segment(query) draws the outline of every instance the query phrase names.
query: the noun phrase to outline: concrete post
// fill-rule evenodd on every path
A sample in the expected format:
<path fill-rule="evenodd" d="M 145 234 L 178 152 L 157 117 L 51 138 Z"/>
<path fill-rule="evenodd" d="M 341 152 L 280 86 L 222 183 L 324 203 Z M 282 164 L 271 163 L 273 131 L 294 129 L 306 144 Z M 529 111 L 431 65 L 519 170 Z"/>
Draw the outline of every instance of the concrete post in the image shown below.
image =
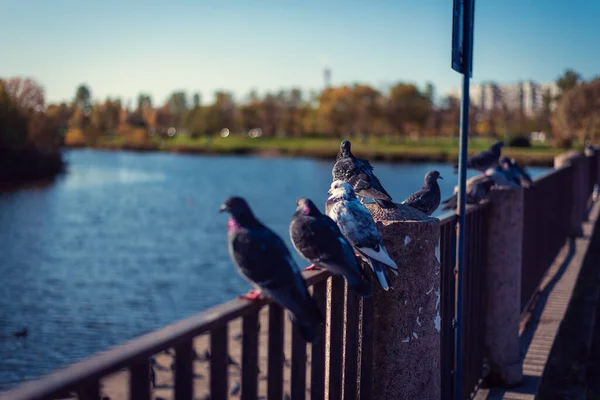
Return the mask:
<path fill-rule="evenodd" d="M 495 188 L 489 194 L 490 206 L 487 238 L 486 283 L 487 299 L 485 313 L 485 343 L 491 371 L 486 380 L 490 386 L 515 386 L 521 383 L 523 379 L 522 363 L 519 345 L 519 326 L 521 299 L 521 281 L 524 201 L 523 196 L 523 188 Z"/>
<path fill-rule="evenodd" d="M 576 151 L 571 151 L 554 156 L 554 165 L 556 169 L 566 166 L 571 166 L 572 186 L 572 204 L 570 230 L 570 237 L 583 237 L 582 223 L 586 219 L 587 209 L 586 205 L 588 192 L 588 180 L 589 168 L 586 168 L 587 164 L 585 162 L 584 155 Z"/>
<path fill-rule="evenodd" d="M 385 246 L 390 256 L 399 265 L 399 276 L 390 279 L 392 287 L 387 293 L 374 282 L 374 329 L 373 347 L 374 375 L 372 398 L 380 400 L 388 399 L 395 400 L 408 399 L 433 400 L 440 399 L 441 393 L 440 359 L 441 355 L 440 278 L 440 221 L 408 206 L 398 204 L 398 209 L 386 210 L 372 204 L 367 205 L 383 237 Z"/>

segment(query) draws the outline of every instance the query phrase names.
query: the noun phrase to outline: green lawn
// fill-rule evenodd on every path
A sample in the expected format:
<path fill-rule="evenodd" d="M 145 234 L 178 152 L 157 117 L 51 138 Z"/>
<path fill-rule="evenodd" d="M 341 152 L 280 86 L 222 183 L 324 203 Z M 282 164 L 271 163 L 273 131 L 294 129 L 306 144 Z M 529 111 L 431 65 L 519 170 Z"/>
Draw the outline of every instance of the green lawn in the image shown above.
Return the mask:
<path fill-rule="evenodd" d="M 99 147 L 166 151 L 200 153 L 215 153 L 219 154 L 236 153 L 266 153 L 325 158 L 335 157 L 339 148 L 340 140 L 336 138 L 311 137 L 259 138 L 252 139 L 241 135 L 231 135 L 225 139 L 217 135 L 209 139 L 205 137 L 194 139 L 184 135 L 173 138 L 162 139 L 154 137 L 147 145 L 137 146 L 122 138 L 104 139 L 99 143 Z M 353 151 L 357 156 L 394 161 L 456 161 L 458 152 L 458 139 L 445 137 L 425 138 L 417 140 L 406 138 L 387 140 L 383 138 L 371 137 L 364 144 L 357 138 L 352 139 Z M 551 165 L 554 156 L 564 151 L 563 149 L 556 149 L 547 144 L 536 144 L 530 148 L 515 148 L 505 147 L 503 153 L 509 157 L 513 157 L 526 164 Z M 469 154 L 487 148 L 495 139 L 477 137 L 469 141 Z"/>

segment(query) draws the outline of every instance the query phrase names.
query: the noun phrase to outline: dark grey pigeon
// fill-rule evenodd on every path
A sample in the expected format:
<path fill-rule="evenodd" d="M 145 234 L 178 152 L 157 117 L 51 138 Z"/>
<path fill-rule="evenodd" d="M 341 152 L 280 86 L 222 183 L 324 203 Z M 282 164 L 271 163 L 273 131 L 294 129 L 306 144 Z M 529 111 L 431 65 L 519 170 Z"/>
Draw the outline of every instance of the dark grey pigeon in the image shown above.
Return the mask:
<path fill-rule="evenodd" d="M 391 197 L 383 187 L 378 179 L 373 172 L 373 168 L 368 161 L 354 157 L 351 151 L 351 143 L 346 140 L 341 142 L 340 148 L 332 172 L 333 181 L 340 180 L 348 183 L 352 185 L 356 194 L 362 197 L 361 202 L 366 198 L 372 198 L 381 208 L 396 208 Z"/>
<path fill-rule="evenodd" d="M 263 293 L 288 310 L 292 320 L 305 340 L 312 343 L 317 340 L 324 320 L 323 316 L 316 303 L 310 295 L 299 270 L 288 249 L 281 238 L 263 224 L 256 218 L 245 200 L 240 197 L 229 197 L 221 207 L 221 212 L 225 211 L 230 214 L 228 225 L 228 243 L 230 256 L 241 274 L 245 278 L 258 289 L 243 297 L 249 300 L 257 300 Z"/>
<path fill-rule="evenodd" d="M 510 171 L 511 174 L 516 183 L 523 187 L 528 188 L 534 188 L 534 183 L 530 175 L 519 165 L 515 159 L 508 159 L 508 157 L 504 157 L 502 160 L 502 164 L 504 169 Z"/>
<path fill-rule="evenodd" d="M 465 200 L 466 204 L 477 204 L 487 197 L 492 187 L 496 184 L 493 178 L 489 176 L 476 176 L 477 179 L 473 179 L 467 182 L 466 191 L 466 198 Z M 456 209 L 458 205 L 458 191 L 456 187 L 453 196 L 443 201 L 442 210 L 447 210 Z"/>
<path fill-rule="evenodd" d="M 344 276 L 350 286 L 361 296 L 370 296 L 372 292 L 371 285 L 366 279 L 354 253 L 352 246 L 343 235 L 335 222 L 329 217 L 321 213 L 310 199 L 301 198 L 296 202 L 297 207 L 290 224 L 290 237 L 295 248 L 305 259 L 314 264 L 305 269 L 324 268 L 333 274 Z"/>
<path fill-rule="evenodd" d="M 352 187 L 349 183 L 338 180 L 333 182 L 328 192 L 331 196 L 326 200 L 326 213 L 338 226 L 344 236 L 361 256 L 368 262 L 384 290 L 389 290 L 388 271 L 398 274 L 398 267 L 389 255 L 383 244 L 383 240 L 369 210 L 358 200 Z"/>
<path fill-rule="evenodd" d="M 432 215 L 437 209 L 441 200 L 441 193 L 439 185 L 437 181 L 439 179 L 443 179 L 438 171 L 430 171 L 425 175 L 423 187 L 411 195 L 402 203 L 419 210 L 428 215 Z"/>
<path fill-rule="evenodd" d="M 484 173 L 487 169 L 495 167 L 498 165 L 501 154 L 501 151 L 504 144 L 502 141 L 497 141 L 487 150 L 482 151 L 473 155 L 472 157 L 468 159 L 467 164 L 467 169 L 474 169 Z M 457 171 L 458 165 L 455 165 L 455 174 Z"/>

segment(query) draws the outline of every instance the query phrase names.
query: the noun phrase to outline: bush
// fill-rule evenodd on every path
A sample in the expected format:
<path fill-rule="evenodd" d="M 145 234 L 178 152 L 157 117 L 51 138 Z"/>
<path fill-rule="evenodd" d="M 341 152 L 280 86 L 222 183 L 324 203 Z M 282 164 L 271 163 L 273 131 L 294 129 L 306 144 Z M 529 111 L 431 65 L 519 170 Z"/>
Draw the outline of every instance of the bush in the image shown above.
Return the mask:
<path fill-rule="evenodd" d="M 554 143 L 554 147 L 562 149 L 571 149 L 573 146 L 573 140 L 570 138 L 562 137 L 564 138 L 558 138 Z"/>
<path fill-rule="evenodd" d="M 514 136 L 516 137 L 511 137 L 509 140 L 508 146 L 511 147 L 517 147 L 526 148 L 531 147 L 531 143 L 529 138 L 525 136 Z"/>
<path fill-rule="evenodd" d="M 78 128 L 70 128 L 66 133 L 64 142 L 66 146 L 81 146 L 85 145 L 86 142 L 85 137 L 82 130 Z"/>

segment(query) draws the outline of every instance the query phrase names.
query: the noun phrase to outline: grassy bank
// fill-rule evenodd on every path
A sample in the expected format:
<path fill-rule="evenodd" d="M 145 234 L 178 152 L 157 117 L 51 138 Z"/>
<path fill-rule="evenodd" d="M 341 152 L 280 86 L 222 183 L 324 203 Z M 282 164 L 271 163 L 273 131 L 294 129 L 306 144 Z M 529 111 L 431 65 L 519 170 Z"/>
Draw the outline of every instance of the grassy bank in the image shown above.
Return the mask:
<path fill-rule="evenodd" d="M 145 142 L 128 141 L 125 137 L 102 138 L 93 146 L 68 146 L 72 147 L 90 147 L 111 150 L 154 151 L 163 151 L 179 153 L 204 154 L 247 154 L 267 156 L 296 156 L 329 159 L 335 158 L 341 140 L 337 138 L 316 138 L 312 137 L 294 138 L 253 138 L 231 135 L 226 138 L 217 137 L 194 139 L 183 136 L 170 139 L 153 138 Z M 458 158 L 458 140 L 454 138 L 426 138 L 418 140 L 404 139 L 386 141 L 379 138 L 371 138 L 363 143 L 358 138 L 352 139 L 353 151 L 357 156 L 375 160 L 395 162 L 455 162 Z M 530 148 L 505 148 L 504 154 L 517 159 L 521 163 L 527 165 L 552 166 L 554 156 L 564 151 L 545 145 L 537 144 Z M 487 138 L 475 138 L 470 141 L 469 148 L 470 154 L 488 147 L 494 140 Z"/>

